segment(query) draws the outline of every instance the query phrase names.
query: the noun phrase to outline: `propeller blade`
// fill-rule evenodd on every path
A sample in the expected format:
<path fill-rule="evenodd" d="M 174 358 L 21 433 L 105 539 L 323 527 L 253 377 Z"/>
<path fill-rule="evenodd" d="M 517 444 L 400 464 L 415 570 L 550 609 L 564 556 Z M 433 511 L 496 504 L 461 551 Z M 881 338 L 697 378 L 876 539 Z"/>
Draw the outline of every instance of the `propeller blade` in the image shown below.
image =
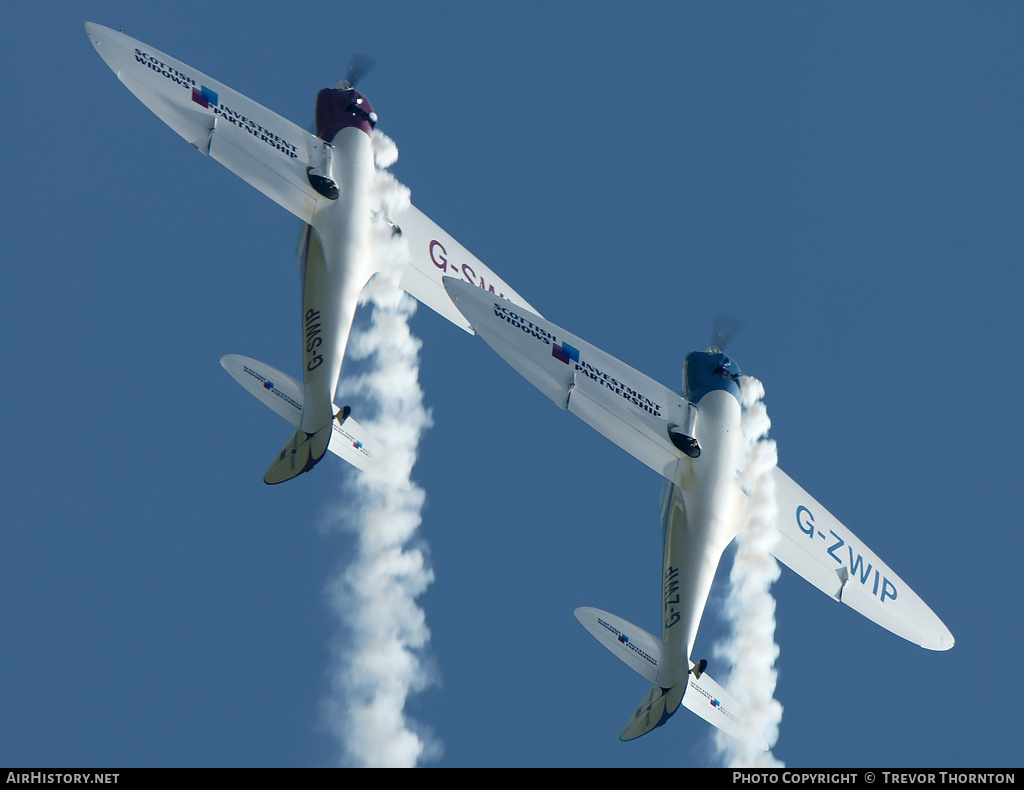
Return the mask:
<path fill-rule="evenodd" d="M 360 54 L 354 54 L 351 59 L 348 68 L 346 79 L 339 83 L 337 87 L 343 89 L 355 88 L 357 84 L 371 69 L 376 61 L 368 56 Z"/>
<path fill-rule="evenodd" d="M 723 352 L 728 345 L 738 333 L 742 327 L 743 323 L 742 319 L 725 313 L 719 313 L 716 319 L 712 334 L 711 347 Z"/>

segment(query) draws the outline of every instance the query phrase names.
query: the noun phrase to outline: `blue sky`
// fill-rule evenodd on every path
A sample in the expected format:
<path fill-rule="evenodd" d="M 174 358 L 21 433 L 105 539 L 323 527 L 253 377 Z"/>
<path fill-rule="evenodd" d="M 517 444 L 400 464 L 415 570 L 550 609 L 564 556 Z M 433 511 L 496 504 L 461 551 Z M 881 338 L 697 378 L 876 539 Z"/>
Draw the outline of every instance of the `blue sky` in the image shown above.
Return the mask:
<path fill-rule="evenodd" d="M 841 519 L 929 603 L 958 639 L 950 653 L 925 652 L 858 617 L 785 570 L 776 586 L 782 723 L 775 756 L 791 766 L 1020 766 L 1022 542 L 1019 524 L 1022 254 L 1023 11 L 1014 3 L 728 4 L 517 3 L 513 4 L 185 3 L 165 6 L 110 2 L 29 4 L 5 13 L 6 143 L 2 310 L 4 390 L 0 604 L 0 765 L 332 765 L 339 750 L 320 722 L 331 641 L 339 636 L 323 587 L 352 554 L 352 536 L 322 530 L 352 473 L 334 458 L 287 486 L 265 487 L 261 475 L 292 429 L 233 383 L 217 363 L 223 353 L 243 353 L 298 372 L 297 220 L 177 137 L 121 86 L 84 37 L 87 18 L 152 44 L 304 126 L 317 89 L 337 82 L 354 50 L 377 59 L 363 86 L 401 155 L 393 170 L 418 205 L 554 321 L 675 389 L 685 352 L 707 345 L 716 313 L 727 310 L 746 322 L 729 352 L 764 383 L 782 468 Z M 713 766 L 709 727 L 684 711 L 651 735 L 624 745 L 616 738 L 647 686 L 598 646 L 571 616 L 576 605 L 599 606 L 656 631 L 659 478 L 545 399 L 481 343 L 424 309 L 412 321 L 423 342 L 420 380 L 434 417 L 413 475 L 428 494 L 422 531 L 437 579 L 423 598 L 438 681 L 407 707 L 444 745 L 440 766 Z M 713 592 L 696 649 L 712 659 L 723 587 Z"/>

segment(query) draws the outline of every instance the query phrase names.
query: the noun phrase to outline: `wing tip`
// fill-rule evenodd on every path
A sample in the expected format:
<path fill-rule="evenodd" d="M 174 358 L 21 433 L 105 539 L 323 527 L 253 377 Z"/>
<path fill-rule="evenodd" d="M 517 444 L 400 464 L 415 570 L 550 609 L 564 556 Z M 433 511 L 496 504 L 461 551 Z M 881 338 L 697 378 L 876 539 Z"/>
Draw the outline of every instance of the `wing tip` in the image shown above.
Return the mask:
<path fill-rule="evenodd" d="M 949 629 L 943 626 L 942 632 L 936 636 L 926 641 L 920 642 L 921 646 L 927 649 L 939 652 L 951 650 L 955 645 L 955 639 Z"/>

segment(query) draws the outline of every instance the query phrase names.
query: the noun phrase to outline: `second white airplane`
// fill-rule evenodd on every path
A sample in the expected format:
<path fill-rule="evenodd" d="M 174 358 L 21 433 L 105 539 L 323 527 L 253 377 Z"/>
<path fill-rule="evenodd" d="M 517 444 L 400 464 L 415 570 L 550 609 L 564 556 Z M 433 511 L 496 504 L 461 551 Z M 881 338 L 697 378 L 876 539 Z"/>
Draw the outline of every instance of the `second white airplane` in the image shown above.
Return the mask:
<path fill-rule="evenodd" d="M 588 607 L 576 609 L 576 618 L 604 646 L 653 685 L 619 736 L 624 740 L 634 739 L 665 723 L 681 704 L 729 734 L 764 747 L 762 734 L 745 731 L 738 706 L 705 672 L 706 660 L 692 660 L 694 642 L 715 574 L 724 550 L 736 536 L 749 501 L 740 484 L 739 472 L 745 465 L 746 441 L 742 435 L 739 370 L 734 362 L 717 348 L 688 354 L 684 360 L 681 396 L 537 314 L 448 277 L 443 285 L 475 332 L 516 370 L 560 408 L 568 410 L 668 481 L 661 511 L 663 554 L 660 639 L 616 615 Z M 822 591 L 898 635 L 930 650 L 948 650 L 955 643 L 949 630 L 911 588 L 829 512 L 777 467 L 774 472 L 780 538 L 773 552 L 776 558 Z"/>

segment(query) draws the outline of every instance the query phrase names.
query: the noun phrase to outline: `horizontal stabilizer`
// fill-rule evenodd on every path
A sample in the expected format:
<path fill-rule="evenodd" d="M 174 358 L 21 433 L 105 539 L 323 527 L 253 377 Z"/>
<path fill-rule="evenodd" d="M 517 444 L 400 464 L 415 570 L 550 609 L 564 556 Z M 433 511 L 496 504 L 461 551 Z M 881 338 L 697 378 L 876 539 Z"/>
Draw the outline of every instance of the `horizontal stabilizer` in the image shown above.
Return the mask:
<path fill-rule="evenodd" d="M 745 730 L 740 719 L 736 702 L 704 671 L 708 663 L 703 660 L 690 666 L 686 679 L 670 689 L 661 688 L 657 683 L 659 665 L 663 651 L 661 640 L 620 617 L 592 607 L 579 607 L 574 612 L 575 617 L 598 641 L 623 662 L 654 685 L 634 712 L 633 716 L 620 735 L 621 740 L 632 740 L 662 725 L 676 710 L 681 700 L 683 705 L 709 723 L 734 737 L 754 744 L 760 748 L 769 749 L 761 733 L 750 734 Z"/>
<path fill-rule="evenodd" d="M 250 393 L 298 429 L 301 421 L 303 398 L 303 386 L 286 374 L 268 365 L 244 356 L 231 354 L 222 357 L 221 364 L 228 373 Z M 328 450 L 364 471 L 372 467 L 375 460 L 376 445 L 365 429 L 348 414 L 347 407 L 341 408 L 335 407 L 335 412 L 340 412 L 332 423 Z"/>
<path fill-rule="evenodd" d="M 748 731 L 736 714 L 737 704 L 718 684 L 705 673 L 698 678 L 692 672 L 687 679 L 671 689 L 663 689 L 655 684 L 638 706 L 629 722 L 620 734 L 620 739 L 624 741 L 633 740 L 662 725 L 676 712 L 681 699 L 683 706 L 728 735 L 767 751 L 770 747 L 762 734 Z"/>
<path fill-rule="evenodd" d="M 773 472 L 778 509 L 777 524 L 781 538 L 772 552 L 778 560 L 822 591 L 897 635 L 931 650 L 948 650 L 954 645 L 954 639 L 949 630 L 917 594 L 852 532 L 780 469 Z"/>
<path fill-rule="evenodd" d="M 661 640 L 622 618 L 592 607 L 579 607 L 573 612 L 576 618 L 590 634 L 618 658 L 651 683 L 657 683 L 658 667 L 662 651 Z"/>
<path fill-rule="evenodd" d="M 762 733 L 750 732 L 744 726 L 738 714 L 738 706 L 734 699 L 704 671 L 698 677 L 696 672 L 691 671 L 687 689 L 682 701 L 684 707 L 727 734 L 767 751 L 769 747 Z"/>

